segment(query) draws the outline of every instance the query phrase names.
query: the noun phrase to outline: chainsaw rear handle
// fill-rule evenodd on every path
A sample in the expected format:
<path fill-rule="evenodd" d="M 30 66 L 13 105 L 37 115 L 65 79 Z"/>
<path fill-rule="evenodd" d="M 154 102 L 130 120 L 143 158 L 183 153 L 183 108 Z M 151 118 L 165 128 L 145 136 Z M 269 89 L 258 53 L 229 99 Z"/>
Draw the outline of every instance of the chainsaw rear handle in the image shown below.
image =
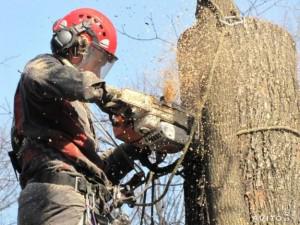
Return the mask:
<path fill-rule="evenodd" d="M 115 100 L 113 99 L 118 97 L 117 96 L 121 94 L 121 91 L 120 90 L 109 85 L 105 85 L 105 88 L 108 94 L 112 96 L 112 99 L 110 100 Z"/>

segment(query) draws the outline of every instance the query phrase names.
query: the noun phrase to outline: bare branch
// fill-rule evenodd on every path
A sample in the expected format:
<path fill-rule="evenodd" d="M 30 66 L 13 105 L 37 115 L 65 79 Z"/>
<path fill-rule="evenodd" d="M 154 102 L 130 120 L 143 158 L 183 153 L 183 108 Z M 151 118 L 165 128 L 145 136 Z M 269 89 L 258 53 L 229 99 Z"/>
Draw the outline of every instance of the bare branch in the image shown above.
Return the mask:
<path fill-rule="evenodd" d="M 4 65 L 8 66 L 7 62 L 14 59 L 19 57 L 21 55 L 13 55 L 15 56 L 11 56 L 4 58 L 1 62 L 0 60 L 0 65 Z"/>
<path fill-rule="evenodd" d="M 121 29 L 116 30 L 121 34 L 131 39 L 141 41 L 153 41 L 158 40 L 166 43 L 172 45 L 170 46 L 174 46 L 174 43 L 171 42 L 165 39 L 161 38 L 158 34 L 155 24 L 154 25 L 152 14 L 147 18 L 149 18 L 151 27 L 153 31 L 154 35 L 153 37 L 147 38 L 142 38 L 138 36 L 134 36 L 129 34 L 125 31 L 125 24 L 122 25 L 122 29 L 120 30 Z M 149 25 L 148 22 L 147 25 Z"/>

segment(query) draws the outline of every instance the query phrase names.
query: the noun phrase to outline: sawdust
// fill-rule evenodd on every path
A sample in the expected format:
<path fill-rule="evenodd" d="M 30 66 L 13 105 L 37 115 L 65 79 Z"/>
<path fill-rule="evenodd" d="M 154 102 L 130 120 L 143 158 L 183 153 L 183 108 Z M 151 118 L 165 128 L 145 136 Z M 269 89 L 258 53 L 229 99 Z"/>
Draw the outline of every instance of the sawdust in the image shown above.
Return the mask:
<path fill-rule="evenodd" d="M 176 96 L 176 93 L 174 80 L 170 80 L 168 79 L 164 81 L 164 87 L 163 92 L 164 100 L 168 103 L 170 103 L 174 101 Z"/>
<path fill-rule="evenodd" d="M 176 97 L 179 96 L 178 74 L 177 69 L 177 64 L 175 63 L 171 63 L 165 68 L 161 71 L 161 74 L 163 82 L 162 90 L 164 98 L 167 103 L 170 103 L 176 101 Z"/>
<path fill-rule="evenodd" d="M 159 83 L 157 83 L 158 86 L 161 90 L 162 95 L 164 96 L 164 100 L 168 103 L 177 102 L 179 101 L 179 89 L 178 66 L 176 60 L 177 49 L 174 47 L 169 47 L 161 53 L 160 58 L 159 56 L 156 63 L 159 64 L 157 74 L 158 72 L 158 79 Z"/>

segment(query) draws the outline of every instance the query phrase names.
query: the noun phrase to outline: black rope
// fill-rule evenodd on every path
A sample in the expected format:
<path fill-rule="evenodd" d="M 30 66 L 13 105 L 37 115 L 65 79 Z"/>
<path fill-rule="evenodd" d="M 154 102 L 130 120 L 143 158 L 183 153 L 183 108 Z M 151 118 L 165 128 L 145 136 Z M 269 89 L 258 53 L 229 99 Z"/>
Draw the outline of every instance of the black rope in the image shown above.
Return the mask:
<path fill-rule="evenodd" d="M 145 214 L 145 206 L 142 206 L 142 212 L 141 216 L 140 225 L 143 225 L 143 221 Z M 143 195 L 143 204 L 147 203 L 146 202 L 147 193 L 147 189 L 146 189 Z"/>
<path fill-rule="evenodd" d="M 155 200 L 155 177 L 153 177 L 152 180 L 152 187 L 151 198 L 151 202 L 154 202 Z M 154 205 L 152 205 L 151 208 L 151 225 L 154 225 Z"/>

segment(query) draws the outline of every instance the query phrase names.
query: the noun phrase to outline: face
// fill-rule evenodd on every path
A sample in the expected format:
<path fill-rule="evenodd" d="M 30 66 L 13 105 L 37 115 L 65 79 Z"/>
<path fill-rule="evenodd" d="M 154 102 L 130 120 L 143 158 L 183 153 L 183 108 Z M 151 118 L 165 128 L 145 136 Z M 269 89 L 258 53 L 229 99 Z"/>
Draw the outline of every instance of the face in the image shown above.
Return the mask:
<path fill-rule="evenodd" d="M 108 63 L 108 57 L 105 51 L 100 49 L 99 49 L 92 44 L 90 44 L 87 48 L 87 49 L 83 54 L 81 62 L 78 64 L 78 68 L 83 71 L 90 71 L 94 73 L 99 77 L 104 78 L 102 72 L 101 72 L 103 67 Z"/>

